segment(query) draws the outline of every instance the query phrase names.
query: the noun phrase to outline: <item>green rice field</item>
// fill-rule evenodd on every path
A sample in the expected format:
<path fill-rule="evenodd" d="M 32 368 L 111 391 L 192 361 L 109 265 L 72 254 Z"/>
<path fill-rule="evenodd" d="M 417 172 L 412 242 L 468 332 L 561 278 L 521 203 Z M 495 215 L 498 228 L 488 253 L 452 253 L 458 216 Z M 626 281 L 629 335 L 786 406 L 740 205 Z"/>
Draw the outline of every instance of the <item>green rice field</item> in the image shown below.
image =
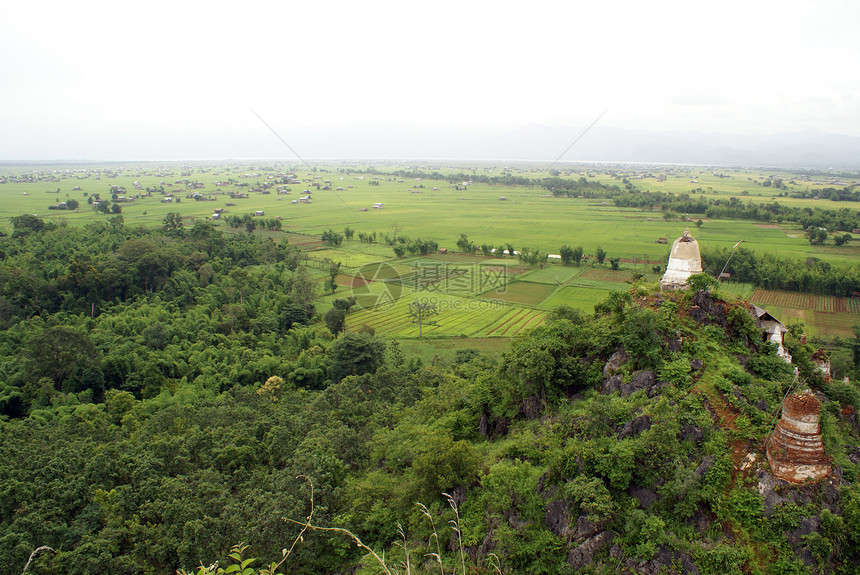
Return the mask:
<path fill-rule="evenodd" d="M 346 329 L 372 328 L 378 335 L 408 339 L 417 337 L 418 328 L 408 317 L 408 303 L 418 297 L 435 298 L 439 305 L 438 324 L 422 329 L 428 341 L 443 338 L 487 342 L 516 336 L 545 322 L 546 312 L 565 304 L 589 313 L 612 290 L 628 290 L 635 274 L 650 284 L 660 279 L 651 267 L 667 259 L 670 246 L 656 240 L 679 237 L 687 223 L 663 220 L 661 212 L 615 207 L 611 200 L 551 197 L 540 187 L 470 183 L 457 189 L 445 180 L 409 178 L 384 173 L 408 168 L 395 163 L 374 166 L 378 173 L 367 173 L 367 163 L 308 166 L 269 163 L 209 164 L 154 163 L 126 166 L 5 167 L 0 173 L 0 231 L 11 232 L 10 218 L 27 212 L 61 225 L 79 226 L 113 217 L 93 210 L 87 202 L 93 197 L 125 199 L 117 204 L 126 223 L 158 227 L 167 213 L 178 212 L 187 227 L 206 219 L 225 232 L 246 233 L 227 224 L 231 217 L 262 212 L 255 232 L 301 248 L 313 262 L 311 274 L 321 285 L 328 276 L 327 261 L 341 263 L 337 292 L 320 297 L 317 309 L 324 314 L 335 297 L 356 296 L 358 310 L 349 312 Z M 829 200 L 777 198 L 778 190 L 762 185 L 773 176 L 782 178 L 787 193 L 831 185 L 812 177 L 750 170 L 677 167 L 642 170 L 560 165 L 563 177 L 586 177 L 612 186 L 627 176 L 639 189 L 715 197 L 740 197 L 745 203 L 778 201 L 787 205 L 846 208 Z M 701 245 L 731 248 L 741 238 L 746 248 L 796 259 L 814 258 L 833 263 L 860 263 L 860 245 L 810 245 L 799 227 L 787 224 L 707 219 L 692 232 Z M 849 335 L 860 318 L 860 306 L 853 300 L 754 289 L 751 285 L 724 282 L 719 289 L 762 305 L 784 322 L 804 321 L 815 334 Z M 451 253 L 462 234 L 477 245 L 504 249 L 509 244 L 556 254 L 562 245 L 583 246 L 586 261 L 579 267 L 554 263 L 535 269 L 524 268 L 515 257 Z M 432 239 L 449 252 L 397 259 L 384 237 Z M 543 166 L 506 167 L 485 165 L 480 173 L 490 175 L 511 173 L 535 179 L 549 175 Z M 336 247 L 325 246 L 318 235 L 329 229 L 342 234 L 348 227 L 357 236 Z M 593 255 L 598 246 L 623 263 L 618 271 L 594 264 Z M 443 174 L 478 172 L 476 167 L 435 165 L 418 168 Z M 70 198 L 79 201 L 78 210 L 48 209 Z M 360 234 L 375 235 L 375 244 L 357 240 Z M 276 219 L 282 229 L 266 229 Z M 224 212 L 219 219 L 211 219 L 216 209 Z M 310 195 L 310 203 L 297 200 Z"/>

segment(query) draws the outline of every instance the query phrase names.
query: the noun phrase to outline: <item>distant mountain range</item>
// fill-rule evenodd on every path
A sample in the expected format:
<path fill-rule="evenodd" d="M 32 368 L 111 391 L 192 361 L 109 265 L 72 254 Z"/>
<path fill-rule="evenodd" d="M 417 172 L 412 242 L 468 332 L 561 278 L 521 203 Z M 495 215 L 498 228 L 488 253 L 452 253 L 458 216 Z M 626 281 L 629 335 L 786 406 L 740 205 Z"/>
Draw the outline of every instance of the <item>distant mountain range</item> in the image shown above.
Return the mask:
<path fill-rule="evenodd" d="M 596 126 L 583 135 L 583 128 L 557 127 L 535 124 L 504 132 L 481 132 L 450 129 L 423 129 L 388 127 L 363 130 L 356 128 L 299 134 L 289 141 L 304 157 L 327 158 L 492 159 L 554 161 L 581 161 L 726 165 L 826 168 L 860 168 L 860 137 L 809 131 L 789 132 L 771 135 L 748 135 L 670 131 L 664 132 Z"/>
<path fill-rule="evenodd" d="M 273 127 L 288 146 L 263 127 L 238 134 L 225 134 L 214 131 L 204 135 L 191 133 L 143 138 L 116 137 L 111 140 L 110 155 L 105 156 L 103 142 L 80 142 L 75 152 L 78 159 L 110 158 L 116 161 L 132 161 L 136 159 L 295 159 L 294 151 L 307 160 L 353 160 L 380 159 L 487 161 L 598 162 L 686 164 L 854 170 L 860 169 L 860 137 L 819 132 L 810 130 L 768 135 L 754 135 L 626 129 L 598 125 L 585 132 L 583 127 L 567 127 L 533 124 L 514 129 L 483 129 L 453 126 L 425 127 L 389 125 L 295 128 L 274 123 Z M 44 148 L 42 164 L 50 159 L 69 162 L 74 160 L 61 152 L 62 146 Z M 0 164 L 13 163 L 14 154 Z"/>

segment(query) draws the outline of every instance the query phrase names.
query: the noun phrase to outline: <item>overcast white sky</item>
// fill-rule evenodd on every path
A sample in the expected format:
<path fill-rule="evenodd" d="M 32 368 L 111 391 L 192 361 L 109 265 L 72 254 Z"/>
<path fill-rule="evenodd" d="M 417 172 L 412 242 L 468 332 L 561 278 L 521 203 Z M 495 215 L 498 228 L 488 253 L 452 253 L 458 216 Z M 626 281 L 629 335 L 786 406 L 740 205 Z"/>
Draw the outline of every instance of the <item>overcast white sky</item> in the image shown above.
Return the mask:
<path fill-rule="evenodd" d="M 852 1 L 629 1 L 543 2 L 400 1 L 204 2 L 35 1 L 6 2 L 0 10 L 0 160 L 39 159 L 129 159 L 268 156 L 284 155 L 284 148 L 251 111 L 252 107 L 295 148 L 309 131 L 366 130 L 369 138 L 385 126 L 501 131 L 531 124 L 586 126 L 608 107 L 600 125 L 628 128 L 765 134 L 810 129 L 860 136 L 860 78 L 855 69 L 860 50 L 860 3 Z"/>

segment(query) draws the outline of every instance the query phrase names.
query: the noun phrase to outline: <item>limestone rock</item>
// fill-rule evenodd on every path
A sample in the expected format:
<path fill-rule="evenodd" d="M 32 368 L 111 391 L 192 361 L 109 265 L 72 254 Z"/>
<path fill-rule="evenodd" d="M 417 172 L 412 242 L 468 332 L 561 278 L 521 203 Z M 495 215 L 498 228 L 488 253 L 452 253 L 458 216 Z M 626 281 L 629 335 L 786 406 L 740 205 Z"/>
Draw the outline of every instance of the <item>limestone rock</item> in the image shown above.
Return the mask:
<path fill-rule="evenodd" d="M 615 534 L 611 531 L 604 531 L 586 540 L 571 551 L 568 556 L 568 561 L 575 570 L 580 570 L 593 562 L 593 557 L 596 551 L 612 542 Z"/>
<path fill-rule="evenodd" d="M 604 366 L 603 373 L 604 378 L 608 378 L 616 373 L 621 366 L 629 359 L 629 354 L 621 348 L 612 355 Z"/>

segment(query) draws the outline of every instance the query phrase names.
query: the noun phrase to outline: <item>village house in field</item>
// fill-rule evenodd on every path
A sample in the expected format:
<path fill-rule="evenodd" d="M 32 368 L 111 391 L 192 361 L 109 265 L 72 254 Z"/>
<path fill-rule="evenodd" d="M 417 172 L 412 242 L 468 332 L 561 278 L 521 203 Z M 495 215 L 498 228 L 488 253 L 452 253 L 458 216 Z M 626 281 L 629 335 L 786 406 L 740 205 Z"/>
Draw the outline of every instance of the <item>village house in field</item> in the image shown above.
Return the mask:
<path fill-rule="evenodd" d="M 691 275 L 702 273 L 701 255 L 697 241 L 691 236 L 689 228 L 684 230 L 684 234 L 675 241 L 672 246 L 666 271 L 660 283 L 660 291 L 686 290 L 688 286 L 687 281 Z"/>

